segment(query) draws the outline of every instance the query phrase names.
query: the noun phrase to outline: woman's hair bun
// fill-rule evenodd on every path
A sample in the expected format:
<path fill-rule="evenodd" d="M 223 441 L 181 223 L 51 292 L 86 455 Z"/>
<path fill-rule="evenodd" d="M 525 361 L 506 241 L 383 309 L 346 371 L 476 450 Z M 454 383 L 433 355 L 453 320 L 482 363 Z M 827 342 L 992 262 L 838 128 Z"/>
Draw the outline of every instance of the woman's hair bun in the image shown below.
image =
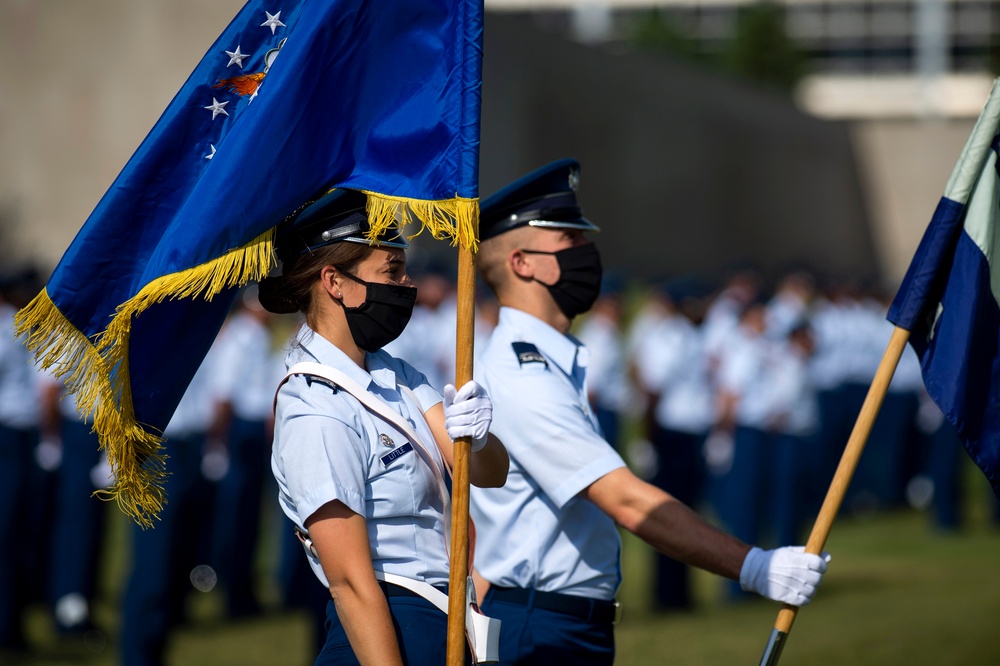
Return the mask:
<path fill-rule="evenodd" d="M 290 314 L 300 311 L 299 306 L 289 292 L 286 278 L 282 276 L 265 277 L 259 284 L 258 299 L 261 305 L 270 312 L 277 314 Z"/>

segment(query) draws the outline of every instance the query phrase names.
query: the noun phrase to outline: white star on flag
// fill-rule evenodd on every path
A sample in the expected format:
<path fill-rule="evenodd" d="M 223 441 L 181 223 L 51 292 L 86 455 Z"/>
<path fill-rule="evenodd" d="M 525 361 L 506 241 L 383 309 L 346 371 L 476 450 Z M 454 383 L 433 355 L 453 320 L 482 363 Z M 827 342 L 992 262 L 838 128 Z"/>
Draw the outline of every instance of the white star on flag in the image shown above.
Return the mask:
<path fill-rule="evenodd" d="M 239 66 L 242 70 L 243 65 L 242 63 L 244 59 L 250 57 L 249 54 L 245 54 L 241 53 L 239 44 L 235 51 L 224 51 L 230 58 L 226 68 L 235 64 Z"/>
<path fill-rule="evenodd" d="M 220 102 L 215 98 L 213 96 L 213 103 L 210 105 L 202 108 L 212 111 L 212 118 L 213 120 L 220 114 L 228 116 L 228 112 L 226 112 L 224 108 L 229 102 Z"/>
<path fill-rule="evenodd" d="M 270 27 L 273 36 L 277 27 L 285 27 L 285 24 L 280 21 L 279 18 L 281 13 L 279 10 L 276 14 L 272 15 L 268 12 L 264 11 L 267 16 L 267 20 L 261 24 L 261 27 Z"/>
<path fill-rule="evenodd" d="M 211 152 L 203 157 L 208 160 L 214 159 L 213 158 L 216 152 L 216 148 L 214 144 L 210 144 L 210 148 Z"/>

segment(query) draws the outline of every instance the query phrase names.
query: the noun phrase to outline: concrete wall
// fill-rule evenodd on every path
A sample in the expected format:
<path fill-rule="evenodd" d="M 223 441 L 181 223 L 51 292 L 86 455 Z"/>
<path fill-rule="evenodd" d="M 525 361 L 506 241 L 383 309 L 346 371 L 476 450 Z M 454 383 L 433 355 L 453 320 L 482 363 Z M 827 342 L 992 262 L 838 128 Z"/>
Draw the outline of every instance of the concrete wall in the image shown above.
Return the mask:
<path fill-rule="evenodd" d="M 482 171 L 483 194 L 550 159 L 574 156 L 582 162 L 580 195 L 587 215 L 604 229 L 597 240 L 610 263 L 628 267 L 648 277 L 702 270 L 715 271 L 732 261 L 748 259 L 773 270 L 793 261 L 807 262 L 820 270 L 876 275 L 881 268 L 870 233 L 870 223 L 847 125 L 806 116 L 784 97 L 668 59 L 613 53 L 579 45 L 539 30 L 514 15 L 491 15 L 487 24 L 485 51 Z"/>
<path fill-rule="evenodd" d="M 976 119 L 954 120 L 912 120 L 899 119 L 852 123 L 851 136 L 870 207 L 876 249 L 882 265 L 886 284 L 895 287 L 904 275 L 924 231 L 943 192 L 948 179 L 971 132 Z"/>
<path fill-rule="evenodd" d="M 243 0 L 90 0 L 81 3 L 62 0 L 0 0 L 4 18 L 0 23 L 0 137 L 0 250 L 6 261 L 32 258 L 53 267 L 94 207 L 211 44 L 244 4 Z"/>

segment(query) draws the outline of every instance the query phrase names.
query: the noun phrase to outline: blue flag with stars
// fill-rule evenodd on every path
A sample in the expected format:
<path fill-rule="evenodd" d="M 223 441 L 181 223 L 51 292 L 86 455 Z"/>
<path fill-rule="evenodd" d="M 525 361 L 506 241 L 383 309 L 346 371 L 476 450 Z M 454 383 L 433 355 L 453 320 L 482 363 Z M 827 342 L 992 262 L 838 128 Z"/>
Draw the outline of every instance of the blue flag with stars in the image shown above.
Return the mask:
<path fill-rule="evenodd" d="M 250 0 L 214 43 L 96 207 L 58 265 L 44 291 L 17 316 L 17 325 L 41 363 L 65 379 L 83 413 L 89 413 L 117 478 L 112 493 L 124 510 L 145 525 L 162 507 L 165 468 L 160 435 L 227 314 L 237 288 L 265 276 L 272 266 L 273 227 L 302 205 L 335 186 L 365 191 L 374 234 L 384 225 L 418 222 L 435 236 L 474 247 L 476 240 L 483 0 Z"/>
<path fill-rule="evenodd" d="M 888 320 L 911 333 L 909 340 L 920 359 L 924 382 L 928 393 L 956 429 L 968 453 L 985 474 L 1000 497 L 1000 334 L 1000 264 L 1000 196 L 1000 83 L 998 79 L 969 138 L 888 313 Z"/>

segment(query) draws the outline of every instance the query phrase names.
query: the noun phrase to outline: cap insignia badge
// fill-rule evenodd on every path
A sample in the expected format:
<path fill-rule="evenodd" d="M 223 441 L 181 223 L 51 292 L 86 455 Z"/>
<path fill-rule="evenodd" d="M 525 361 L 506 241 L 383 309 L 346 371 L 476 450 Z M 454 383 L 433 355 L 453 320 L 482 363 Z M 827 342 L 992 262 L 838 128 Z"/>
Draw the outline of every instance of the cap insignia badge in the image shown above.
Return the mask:
<path fill-rule="evenodd" d="M 570 169 L 568 179 L 568 184 L 571 190 L 575 192 L 577 191 L 579 184 L 579 171 L 576 169 Z"/>

